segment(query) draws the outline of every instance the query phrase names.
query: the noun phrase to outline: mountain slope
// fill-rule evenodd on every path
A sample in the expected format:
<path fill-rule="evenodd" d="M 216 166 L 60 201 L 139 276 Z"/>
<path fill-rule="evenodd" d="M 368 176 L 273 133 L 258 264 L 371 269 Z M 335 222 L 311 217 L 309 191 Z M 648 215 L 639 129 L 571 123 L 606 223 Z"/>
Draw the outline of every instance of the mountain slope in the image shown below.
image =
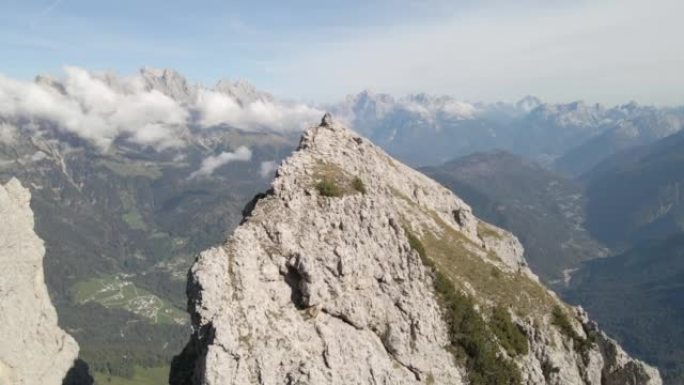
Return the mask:
<path fill-rule="evenodd" d="M 684 178 L 684 134 L 677 133 L 653 144 L 622 152 L 604 161 L 586 176 L 588 204 L 588 227 L 594 235 L 615 247 L 623 250 L 619 255 L 603 260 L 591 261 L 576 272 L 566 296 L 574 302 L 582 304 L 607 330 L 616 335 L 634 354 L 659 366 L 668 385 L 684 382 L 684 368 L 682 364 L 684 337 L 681 320 L 684 315 L 681 286 L 684 282 L 683 254 L 684 208 L 680 191 Z"/>
<path fill-rule="evenodd" d="M 422 172 L 438 181 L 471 204 L 476 215 L 517 235 L 525 248 L 526 259 L 534 271 L 547 281 L 559 281 L 564 278 L 564 272 L 577 267 L 581 261 L 605 256 L 608 251 L 592 238 L 583 227 L 584 217 L 584 199 L 581 185 L 553 173 L 531 162 L 509 153 L 498 151 L 496 152 L 475 154 L 446 163 L 440 166 L 421 168 Z"/>
<path fill-rule="evenodd" d="M 600 164 L 594 171 L 585 177 L 588 205 L 587 228 L 599 239 L 613 246 L 625 246 L 638 241 L 654 237 L 663 238 L 684 230 L 684 195 L 681 191 L 684 184 L 684 133 L 678 133 L 653 144 L 617 155 Z"/>
<path fill-rule="evenodd" d="M 135 365 L 166 365 L 183 343 L 183 335 L 189 321 L 183 309 L 185 274 L 194 254 L 224 238 L 226 230 L 237 226 L 244 203 L 267 183 L 260 175 L 260 162 L 270 160 L 274 150 L 284 153 L 290 152 L 285 138 L 266 139 L 263 145 L 252 145 L 252 160 L 222 165 L 209 177 L 188 178 L 213 151 L 190 147 L 184 162 L 173 162 L 168 154 L 148 153 L 141 159 L 140 152 L 103 154 L 81 147 L 71 147 L 59 142 L 46 141 L 53 147 L 43 147 L 44 141 L 20 137 L 12 146 L 0 147 L 0 155 L 19 153 L 18 157 L 0 167 L 0 181 L 15 175 L 34 190 L 32 204 L 36 217 L 36 231 L 46 242 L 46 280 L 62 323 L 80 343 L 82 357 L 94 370 L 120 376 L 130 376 Z M 239 146 L 261 138 L 257 135 L 241 134 L 232 136 L 231 142 Z M 43 154 L 32 161 L 33 154 Z"/>
<path fill-rule="evenodd" d="M 186 349 L 174 361 L 171 384 L 241 384 L 255 382 L 274 384 L 346 384 L 351 383 L 438 384 L 547 384 L 660 384 L 658 371 L 630 358 L 580 312 L 564 305 L 527 269 L 520 244 L 511 234 L 477 219 L 465 203 L 429 178 L 397 162 L 363 138 L 325 117 L 321 125 L 305 131 L 298 150 L 280 166 L 270 192 L 255 199 L 242 223 L 226 244 L 202 252 L 190 271 L 188 287 L 189 307 L 195 331 Z"/>
<path fill-rule="evenodd" d="M 257 192 L 264 188 L 272 171 L 268 166 L 293 150 L 298 137 L 272 130 L 253 130 L 226 125 L 204 127 L 189 121 L 187 126 L 173 126 L 180 140 L 175 147 L 145 145 L 125 132 L 112 138 L 109 147 L 101 148 L 98 143 L 60 125 L 59 121 L 27 111 L 19 116 L 3 116 L 0 110 L 0 183 L 15 177 L 33 192 L 32 207 L 35 214 L 35 231 L 45 242 L 45 279 L 63 327 L 79 342 L 81 358 L 98 374 L 116 377 L 132 377 L 137 367 L 166 366 L 184 343 L 184 333 L 190 323 L 184 308 L 185 274 L 195 254 L 225 238 L 225 231 L 238 226 L 242 207 Z M 187 98 L 193 99 L 202 88 L 190 85 L 179 75 L 169 71 L 143 72 L 146 81 L 136 95 L 141 98 L 168 96 L 181 106 Z M 56 99 L 78 99 L 71 77 L 61 81 L 40 78 L 36 86 Z M 246 84 L 222 82 L 220 95 L 232 92 L 244 99 L 232 101 L 248 107 L 251 100 L 269 100 L 264 94 L 253 91 Z M 124 80 L 114 77 L 92 75 L 87 83 L 109 88 L 102 92 L 125 100 L 132 95 L 118 89 Z M 156 132 L 154 127 L 138 127 L 136 120 L 127 120 L 129 130 L 147 135 Z M 155 109 L 138 102 L 142 116 L 156 120 Z"/>
<path fill-rule="evenodd" d="M 2 268 L 0 275 L 0 345 L 0 383 L 16 385 L 60 385 L 77 358 L 79 349 L 74 339 L 57 326 L 57 312 L 50 300 L 44 281 L 43 268 L 43 259 L 45 252 L 42 240 L 34 232 L 34 217 L 29 205 L 31 198 L 29 191 L 23 187 L 17 179 L 12 179 L 5 185 L 0 185 L 0 261 Z"/>
<path fill-rule="evenodd" d="M 619 339 L 624 346 L 639 357 L 658 365 L 662 372 L 666 383 L 679 384 L 684 378 L 684 329 L 680 324 L 684 316 L 684 235 L 680 233 L 664 240 L 653 240 L 641 242 L 623 254 L 590 262 L 573 276 L 569 297 L 571 301 L 582 304 L 602 325 Z"/>

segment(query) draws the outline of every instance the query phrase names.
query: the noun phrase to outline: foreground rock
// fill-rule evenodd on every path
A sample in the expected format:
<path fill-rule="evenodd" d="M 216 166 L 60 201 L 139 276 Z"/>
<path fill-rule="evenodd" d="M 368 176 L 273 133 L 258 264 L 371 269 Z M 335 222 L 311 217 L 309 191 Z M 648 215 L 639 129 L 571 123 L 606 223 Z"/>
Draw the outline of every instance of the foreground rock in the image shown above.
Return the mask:
<path fill-rule="evenodd" d="M 2 267 L 0 271 L 0 385 L 54 385 L 61 384 L 67 372 L 72 366 L 78 354 L 78 347 L 74 339 L 58 327 L 56 312 L 51 302 L 44 282 L 42 261 L 45 251 L 42 240 L 35 234 L 33 213 L 30 208 L 30 193 L 14 178 L 4 186 L 0 185 L 0 263 Z"/>
<path fill-rule="evenodd" d="M 171 384 L 437 384 L 661 384 L 658 371 L 627 356 L 620 347 L 598 330 L 580 310 L 566 306 L 540 284 L 523 259 L 521 245 L 513 235 L 477 219 L 467 204 L 427 177 L 395 161 L 371 143 L 326 117 L 321 124 L 306 131 L 296 152 L 280 166 L 270 192 L 256 198 L 245 210 L 245 219 L 225 245 L 203 251 L 190 271 L 188 287 L 189 305 L 195 331 L 185 351 L 173 361 Z"/>

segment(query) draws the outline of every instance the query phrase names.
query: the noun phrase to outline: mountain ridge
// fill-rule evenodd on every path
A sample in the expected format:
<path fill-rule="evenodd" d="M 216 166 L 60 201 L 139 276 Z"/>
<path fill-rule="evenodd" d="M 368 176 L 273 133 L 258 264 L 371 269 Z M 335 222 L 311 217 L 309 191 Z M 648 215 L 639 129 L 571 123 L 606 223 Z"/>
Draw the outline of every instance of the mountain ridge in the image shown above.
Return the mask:
<path fill-rule="evenodd" d="M 476 219 L 469 206 L 436 182 L 397 162 L 367 140 L 328 119 L 305 131 L 297 151 L 282 163 L 268 193 L 257 197 L 232 237 L 223 245 L 202 252 L 189 272 L 188 305 L 195 331 L 184 352 L 174 360 L 171 384 L 240 384 L 254 380 L 275 384 L 399 383 L 492 384 L 515 383 L 522 379 L 531 384 L 589 383 L 594 384 L 660 384 L 658 371 L 630 358 L 578 310 L 565 307 L 553 293 L 544 288 L 526 265 L 520 243 L 510 233 Z M 474 327 L 464 341 L 459 327 Z M 446 321 L 462 312 L 469 315 L 461 321 Z M 462 310 L 452 314 L 450 305 Z"/>

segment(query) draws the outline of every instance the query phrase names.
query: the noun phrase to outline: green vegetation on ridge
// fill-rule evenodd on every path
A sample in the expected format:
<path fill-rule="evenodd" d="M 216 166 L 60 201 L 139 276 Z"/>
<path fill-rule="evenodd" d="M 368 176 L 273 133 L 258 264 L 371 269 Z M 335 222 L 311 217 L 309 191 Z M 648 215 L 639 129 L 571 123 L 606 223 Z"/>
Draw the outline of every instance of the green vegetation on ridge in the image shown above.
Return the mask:
<path fill-rule="evenodd" d="M 357 193 L 366 194 L 366 189 L 365 184 L 358 176 L 352 177 L 346 172 L 338 166 L 334 164 L 326 163 L 317 163 L 314 173 L 314 186 L 320 195 L 326 197 L 337 197 Z"/>
<path fill-rule="evenodd" d="M 496 306 L 492 309 L 492 313 L 490 321 L 490 326 L 492 330 L 497 337 L 497 339 L 510 356 L 525 355 L 529 352 L 529 344 L 526 336 L 520 327 L 514 323 L 508 310 L 500 306 Z"/>
<path fill-rule="evenodd" d="M 565 311 L 561 306 L 558 305 L 554 307 L 552 314 L 552 322 L 561 332 L 564 335 L 568 338 L 573 341 L 573 346 L 576 352 L 583 354 L 586 354 L 588 350 L 592 347 L 594 340 L 593 336 L 588 336 L 588 338 L 581 337 L 572 326 L 568 317 Z"/>
<path fill-rule="evenodd" d="M 512 360 L 501 356 L 498 341 L 511 356 L 526 353 L 528 348 L 526 337 L 518 327 L 512 321 L 507 311 L 502 308 L 495 308 L 490 324 L 477 310 L 475 301 L 454 286 L 452 280 L 437 267 L 429 255 L 420 239 L 405 227 L 405 232 L 410 245 L 420 256 L 424 264 L 432 269 L 434 273 L 434 288 L 443 311 L 443 315 L 447 325 L 452 351 L 456 359 L 466 366 L 469 382 L 474 385 L 516 385 L 521 383 L 521 375 L 518 368 Z"/>
<path fill-rule="evenodd" d="M 499 270 L 497 275 L 492 273 L 494 266 L 475 254 L 475 249 L 483 252 L 480 245 L 474 243 L 463 235 L 440 220 L 436 220 L 441 226 L 441 235 L 426 233 L 421 239 L 435 267 L 451 278 L 454 283 L 462 290 L 470 290 L 461 283 L 467 282 L 470 288 L 485 301 L 497 304 L 506 308 L 513 308 L 521 316 L 532 314 L 549 314 L 556 302 L 543 286 L 521 273 L 510 273 Z M 492 258 L 492 263 L 499 262 L 496 256 L 488 252 L 486 258 Z"/>
<path fill-rule="evenodd" d="M 357 191 L 363 194 L 365 194 L 367 191 L 364 182 L 358 177 L 354 177 L 354 179 L 352 181 L 352 187 Z"/>
<path fill-rule="evenodd" d="M 324 179 L 316 184 L 316 188 L 321 196 L 330 197 L 338 197 L 342 195 L 342 192 L 340 188 L 333 180 Z"/>

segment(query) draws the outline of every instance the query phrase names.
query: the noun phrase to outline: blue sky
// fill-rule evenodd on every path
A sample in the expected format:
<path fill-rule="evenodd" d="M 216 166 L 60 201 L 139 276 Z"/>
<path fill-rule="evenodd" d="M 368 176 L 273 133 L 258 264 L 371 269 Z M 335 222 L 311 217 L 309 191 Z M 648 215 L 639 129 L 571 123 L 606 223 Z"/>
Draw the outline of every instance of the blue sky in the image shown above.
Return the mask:
<path fill-rule="evenodd" d="M 530 93 L 552 101 L 583 99 L 611 104 L 631 100 L 659 104 L 684 104 L 684 45 L 680 40 L 684 33 L 680 20 L 684 7 L 682 0 L 522 1 L 483 0 L 479 1 L 406 0 L 384 1 L 160 1 L 4 0 L 0 2 L 0 74 L 27 80 L 40 73 L 59 74 L 63 66 L 71 65 L 93 70 L 112 70 L 126 75 L 143 66 L 174 68 L 194 81 L 211 84 L 220 78 L 244 78 L 275 94 L 308 101 L 331 101 L 366 88 L 397 94 L 416 92 L 448 94 L 467 100 L 514 100 Z"/>
<path fill-rule="evenodd" d="M 194 1 L 124 0 L 115 2 L 74 0 L 3 1 L 0 16 L 0 43 L 7 57 L 2 64 L 5 73 L 29 78 L 40 72 L 57 70 L 64 65 L 75 65 L 96 69 L 111 69 L 127 72 L 133 71 L 142 66 L 172 67 L 199 81 L 212 82 L 223 76 L 254 78 L 265 77 L 270 63 L 305 45 L 324 49 L 326 41 L 331 42 L 354 30 L 378 28 L 439 17 L 439 7 L 428 7 L 415 2 L 327 1 Z"/>

